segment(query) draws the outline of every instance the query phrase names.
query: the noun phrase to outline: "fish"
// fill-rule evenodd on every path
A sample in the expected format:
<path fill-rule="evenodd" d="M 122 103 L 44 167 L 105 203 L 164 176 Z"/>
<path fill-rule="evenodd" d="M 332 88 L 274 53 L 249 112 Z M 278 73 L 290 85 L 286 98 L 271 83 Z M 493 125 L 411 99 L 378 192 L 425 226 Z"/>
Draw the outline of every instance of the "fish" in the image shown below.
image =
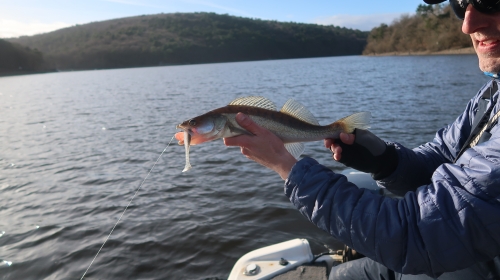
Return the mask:
<path fill-rule="evenodd" d="M 304 151 L 304 142 L 317 141 L 329 138 L 338 139 L 341 132 L 352 133 L 356 129 L 368 129 L 371 112 L 358 112 L 340 119 L 328 125 L 321 126 L 312 113 L 302 104 L 292 99 L 288 100 L 279 111 L 273 101 L 261 96 L 249 96 L 235 99 L 226 106 L 213 110 L 178 124 L 175 129 L 183 130 L 175 135 L 179 145 L 184 145 L 186 150 L 186 163 L 183 173 L 192 168 L 189 159 L 189 146 L 195 145 L 222 138 L 232 137 L 245 134 L 254 135 L 237 124 L 235 118 L 236 114 L 240 112 L 246 115 L 259 125 L 269 130 L 282 140 L 288 152 L 298 159 Z"/>

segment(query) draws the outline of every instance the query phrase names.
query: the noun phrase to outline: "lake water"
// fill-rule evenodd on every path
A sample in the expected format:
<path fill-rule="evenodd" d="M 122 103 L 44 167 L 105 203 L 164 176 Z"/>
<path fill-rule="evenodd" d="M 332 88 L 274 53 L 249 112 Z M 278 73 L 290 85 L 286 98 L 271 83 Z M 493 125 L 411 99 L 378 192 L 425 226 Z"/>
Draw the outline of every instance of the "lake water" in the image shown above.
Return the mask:
<path fill-rule="evenodd" d="M 309 108 L 323 125 L 358 111 L 372 111 L 371 130 L 382 138 L 413 147 L 432 139 L 437 129 L 453 121 L 462 111 L 468 101 L 488 79 L 479 71 L 477 58 L 472 55 L 450 56 L 367 57 L 357 56 L 161 67 L 57 73 L 0 78 L 0 279 L 80 279 L 139 186 L 175 132 L 175 125 L 188 118 L 225 105 L 237 97 L 255 95 L 266 96 L 280 106 L 290 97 Z M 184 164 L 184 148 L 175 144 L 167 148 L 87 274 L 87 279 L 189 279 L 226 278 L 239 256 L 257 248 L 296 238 L 308 238 L 316 254 L 342 245 L 307 221 L 291 205 L 283 193 L 283 183 L 279 176 L 242 156 L 237 148 L 226 148 L 221 140 L 191 147 L 192 170 L 181 174 Z M 339 173 L 345 168 L 332 160 L 321 141 L 306 144 L 305 156 L 312 156 Z"/>

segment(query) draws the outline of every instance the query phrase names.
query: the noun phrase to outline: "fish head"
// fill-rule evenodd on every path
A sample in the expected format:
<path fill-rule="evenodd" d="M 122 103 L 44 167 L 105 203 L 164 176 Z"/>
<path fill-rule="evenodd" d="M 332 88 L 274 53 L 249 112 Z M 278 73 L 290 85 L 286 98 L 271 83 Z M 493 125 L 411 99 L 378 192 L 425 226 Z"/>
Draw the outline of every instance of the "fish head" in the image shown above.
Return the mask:
<path fill-rule="evenodd" d="M 226 124 L 227 118 L 221 115 L 214 115 L 206 114 L 190 119 L 188 119 L 175 127 L 184 131 L 184 133 L 189 133 L 191 136 L 191 145 L 194 145 L 213 140 L 217 139 L 222 138 Z M 178 132 L 176 135 L 176 139 L 179 140 L 179 144 L 182 145 L 183 143 L 183 137 Z"/>

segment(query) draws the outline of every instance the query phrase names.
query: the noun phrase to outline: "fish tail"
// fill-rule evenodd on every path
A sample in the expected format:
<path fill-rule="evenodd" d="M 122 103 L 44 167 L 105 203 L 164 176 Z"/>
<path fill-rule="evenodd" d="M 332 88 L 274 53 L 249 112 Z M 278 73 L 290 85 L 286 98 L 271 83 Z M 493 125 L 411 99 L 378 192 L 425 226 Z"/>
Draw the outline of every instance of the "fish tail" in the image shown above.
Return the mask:
<path fill-rule="evenodd" d="M 350 133 L 353 133 L 356 128 L 363 129 L 368 129 L 371 116 L 371 112 L 360 112 L 348 116 L 341 119 L 329 125 L 332 126 L 337 127 L 341 126 L 342 132 Z"/>

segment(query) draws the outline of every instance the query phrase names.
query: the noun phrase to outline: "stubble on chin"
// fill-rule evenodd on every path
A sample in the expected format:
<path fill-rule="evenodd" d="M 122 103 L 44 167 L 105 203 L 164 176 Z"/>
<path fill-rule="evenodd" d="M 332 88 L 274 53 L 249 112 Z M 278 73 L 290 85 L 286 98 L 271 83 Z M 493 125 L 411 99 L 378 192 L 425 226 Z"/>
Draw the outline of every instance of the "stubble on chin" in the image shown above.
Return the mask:
<path fill-rule="evenodd" d="M 486 53 L 484 52 L 478 51 L 478 46 L 479 42 L 475 40 L 474 34 L 473 36 L 471 33 L 471 37 L 473 45 L 479 60 L 479 67 L 481 71 L 486 72 L 496 73 L 500 73 L 500 51 L 494 51 Z M 490 37 L 483 34 L 482 37 Z"/>
<path fill-rule="evenodd" d="M 479 61 L 479 67 L 483 72 L 500 73 L 500 57 L 496 55 L 492 54 L 480 54 L 478 55 Z"/>

